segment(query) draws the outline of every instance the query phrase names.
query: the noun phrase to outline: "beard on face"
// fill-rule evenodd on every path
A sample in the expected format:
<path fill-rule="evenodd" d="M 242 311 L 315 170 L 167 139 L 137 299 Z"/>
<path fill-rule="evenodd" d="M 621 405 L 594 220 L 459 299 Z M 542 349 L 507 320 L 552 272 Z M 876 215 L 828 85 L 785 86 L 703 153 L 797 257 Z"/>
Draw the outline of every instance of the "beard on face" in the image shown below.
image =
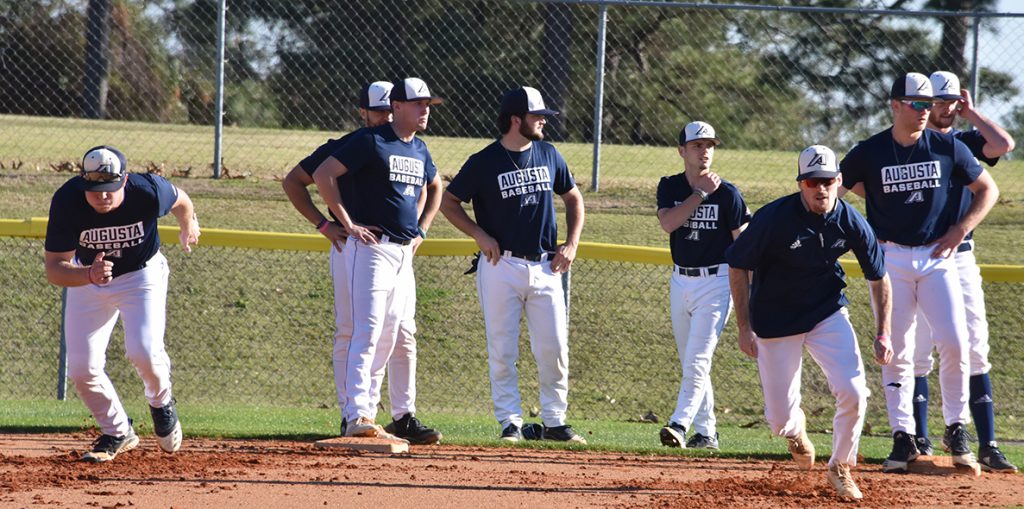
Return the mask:
<path fill-rule="evenodd" d="M 520 124 L 519 133 L 525 138 L 532 141 L 539 141 L 543 139 L 543 134 L 542 130 L 538 129 L 535 131 L 530 130 L 530 126 L 525 121 Z"/>

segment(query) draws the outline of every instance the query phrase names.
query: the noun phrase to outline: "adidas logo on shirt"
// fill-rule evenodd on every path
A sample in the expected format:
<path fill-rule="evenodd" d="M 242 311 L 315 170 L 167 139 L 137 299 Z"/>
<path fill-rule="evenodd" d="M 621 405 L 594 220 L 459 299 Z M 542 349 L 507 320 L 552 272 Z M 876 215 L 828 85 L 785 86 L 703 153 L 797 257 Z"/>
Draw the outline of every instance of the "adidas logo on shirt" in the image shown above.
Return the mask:
<path fill-rule="evenodd" d="M 802 243 L 801 243 L 799 238 L 798 238 L 790 245 L 790 249 L 793 250 L 797 249 L 801 247 L 802 247 Z"/>

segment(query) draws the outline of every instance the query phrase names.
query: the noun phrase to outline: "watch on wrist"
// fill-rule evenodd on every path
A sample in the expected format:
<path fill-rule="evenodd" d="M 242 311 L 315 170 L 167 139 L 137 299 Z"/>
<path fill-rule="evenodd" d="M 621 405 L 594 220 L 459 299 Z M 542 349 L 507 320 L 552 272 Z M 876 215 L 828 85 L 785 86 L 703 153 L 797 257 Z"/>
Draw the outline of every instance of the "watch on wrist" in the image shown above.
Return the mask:
<path fill-rule="evenodd" d="M 694 188 L 694 194 L 698 196 L 702 202 L 707 200 L 709 194 L 700 189 L 696 188 Z"/>

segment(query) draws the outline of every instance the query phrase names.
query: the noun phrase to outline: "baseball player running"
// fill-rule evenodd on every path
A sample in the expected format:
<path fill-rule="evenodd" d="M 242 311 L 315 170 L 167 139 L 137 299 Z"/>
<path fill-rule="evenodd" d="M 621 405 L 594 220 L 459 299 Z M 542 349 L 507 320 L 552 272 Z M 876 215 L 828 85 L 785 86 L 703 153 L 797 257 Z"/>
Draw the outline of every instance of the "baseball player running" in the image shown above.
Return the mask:
<path fill-rule="evenodd" d="M 661 178 L 657 192 L 658 217 L 663 230 L 670 234 L 670 245 L 674 264 L 670 284 L 670 310 L 676 344 L 682 371 L 682 378 L 675 411 L 660 433 L 661 444 L 671 447 L 718 449 L 719 443 L 714 412 L 714 400 L 710 374 L 713 355 L 732 305 L 724 256 L 725 250 L 745 227 L 751 215 L 737 188 L 711 171 L 715 149 L 720 141 L 711 125 L 700 121 L 687 124 L 679 135 L 679 153 L 684 162 L 684 172 Z M 688 428 L 694 432 L 688 441 L 685 436 Z"/>
<path fill-rule="evenodd" d="M 954 256 L 963 295 L 967 322 L 969 366 L 969 407 L 980 444 L 978 460 L 983 470 L 999 472 L 1017 472 L 1017 467 L 1008 461 L 998 447 L 996 440 L 992 391 L 990 377 L 988 331 L 981 275 L 973 251 L 973 232 L 969 232 Z M 1013 149 L 1014 140 L 1003 128 L 975 110 L 970 94 L 966 89 L 961 89 L 958 77 L 951 72 L 939 71 L 929 76 L 936 99 L 928 119 L 927 127 L 953 136 L 967 145 L 973 155 L 990 166 L 997 164 L 1000 157 Z M 932 455 L 932 445 L 928 436 L 928 378 L 933 366 L 931 329 L 920 310 L 916 315 L 915 380 L 913 406 L 916 425 L 916 439 L 920 455 Z M 949 203 L 958 205 L 957 220 L 968 210 L 972 199 L 970 191 L 957 184 L 961 189 L 958 199 L 951 199 Z M 953 128 L 953 123 L 959 115 L 977 129 L 963 131 Z"/>
<path fill-rule="evenodd" d="M 890 282 L 884 266 L 882 251 L 870 226 L 854 208 L 836 197 L 842 178 L 836 167 L 836 155 L 827 147 L 816 145 L 806 148 L 799 156 L 797 181 L 799 192 L 771 202 L 757 211 L 746 229 L 726 251 L 732 295 L 736 308 L 739 348 L 757 361 L 765 402 L 765 416 L 774 434 L 788 438 L 790 453 L 800 469 L 812 469 L 816 452 L 806 433 L 806 415 L 800 407 L 800 380 L 803 346 L 821 368 L 836 399 L 831 456 L 826 477 L 841 498 L 858 499 L 863 497 L 849 470 L 856 465 L 858 448 L 869 392 L 857 340 L 846 309 L 845 274 L 836 259 L 852 249 L 870 285 L 876 324 L 874 359 L 884 366 L 893 356 L 890 340 Z"/>
<path fill-rule="evenodd" d="M 583 200 L 563 157 L 551 144 L 542 141 L 546 116 L 558 114 L 545 106 L 539 91 L 530 87 L 521 87 L 504 93 L 497 124 L 502 137 L 469 158 L 449 185 L 442 200 L 441 210 L 452 224 L 475 240 L 480 249 L 477 277 L 477 288 L 485 323 L 492 399 L 503 440 L 515 442 L 524 439 L 523 415 L 516 363 L 519 355 L 520 322 L 524 309 L 529 328 L 531 348 L 538 367 L 542 424 L 540 439 L 586 443 L 566 422 L 568 383 L 568 357 L 567 320 L 561 273 L 569 270 L 575 256 L 584 221 Z M 556 246 L 557 236 L 553 193 L 561 197 L 565 205 L 568 234 L 565 243 Z M 475 221 L 468 216 L 460 203 L 472 201 Z"/>
<path fill-rule="evenodd" d="M 333 360 L 336 388 L 339 400 L 339 407 L 343 412 L 345 405 L 345 378 L 349 345 L 352 333 L 351 308 L 342 252 L 347 234 L 328 209 L 333 220 L 327 218 L 313 203 L 307 188 L 314 183 L 312 176 L 321 163 L 355 136 L 363 135 L 367 129 L 391 122 L 390 94 L 393 86 L 390 82 L 379 81 L 362 86 L 359 101 L 359 115 L 365 127 L 337 139 L 329 140 L 300 162 L 283 180 L 282 185 L 294 207 L 326 237 L 332 242 L 334 248 L 330 253 L 330 268 L 334 285 L 336 328 L 333 344 Z M 394 420 L 385 430 L 414 444 L 438 443 L 442 434 L 422 424 L 415 415 L 415 293 L 404 296 L 405 315 L 400 319 L 394 350 L 390 357 L 375 356 L 371 382 L 372 408 L 376 409 L 379 402 L 385 362 L 390 372 L 389 391 Z M 353 186 L 344 184 L 351 182 L 351 176 L 342 176 L 339 185 L 343 203 L 352 203 Z M 414 282 L 404 282 L 400 288 L 414 288 Z M 346 422 L 342 414 L 341 434 L 345 434 Z M 406 277 L 412 276 L 412 272 L 406 272 Z"/>
<path fill-rule="evenodd" d="M 889 418 L 893 434 L 893 450 L 883 465 L 883 472 L 907 471 L 907 464 L 918 457 L 912 406 L 913 395 L 915 339 L 910 330 L 916 311 L 920 308 L 930 326 L 939 355 L 944 419 L 946 426 L 942 444 L 951 452 L 955 464 L 979 468 L 970 450 L 965 426 L 968 420 L 968 333 L 957 267 L 951 256 L 992 207 L 999 195 L 995 183 L 962 142 L 952 136 L 925 128 L 933 99 L 930 78 L 916 72 L 897 77 L 889 92 L 894 125 L 856 145 L 840 164 L 844 187 L 866 198 L 867 217 L 882 245 L 893 288 L 893 333 L 894 361 L 881 369 Z M 953 182 L 965 182 L 975 197 L 968 211 L 959 219 L 947 201 L 954 199 Z"/>
<path fill-rule="evenodd" d="M 138 446 L 139 439 L 104 369 L 110 336 L 120 315 L 124 330 L 126 355 L 143 381 L 160 449 L 172 454 L 181 447 L 182 433 L 172 393 L 170 362 L 164 343 L 166 297 L 169 271 L 165 257 L 161 253 L 156 219 L 170 212 L 179 221 L 181 246 L 187 253 L 198 240 L 200 231 L 190 196 L 163 178 L 152 174 L 128 174 L 125 154 L 106 145 L 92 148 L 84 156 L 80 174 L 67 181 L 52 197 L 45 241 L 45 268 L 48 282 L 67 288 L 64 327 L 68 356 L 68 374 L 83 401 L 100 426 L 102 434 L 82 460 L 103 463 Z"/>
<path fill-rule="evenodd" d="M 346 436 L 387 436 L 386 431 L 375 423 L 375 397 L 372 382 L 375 367 L 384 365 L 377 358 L 387 359 L 393 350 L 400 318 L 406 316 L 406 296 L 415 293 L 411 259 L 437 212 L 442 187 L 435 166 L 424 142 L 414 135 L 427 127 L 431 105 L 440 104 L 441 99 L 432 96 L 425 82 L 418 78 L 406 78 L 391 90 L 393 121 L 355 136 L 324 161 L 314 173 L 313 178 L 324 201 L 348 234 L 350 240 L 343 251 L 345 279 L 349 287 L 348 296 L 361 296 L 350 300 L 352 329 L 345 374 L 345 402 Z M 352 186 L 351 201 L 343 203 L 340 187 Z M 351 184 L 338 179 L 350 174 Z M 410 409 L 405 423 L 410 425 L 412 416 Z"/>

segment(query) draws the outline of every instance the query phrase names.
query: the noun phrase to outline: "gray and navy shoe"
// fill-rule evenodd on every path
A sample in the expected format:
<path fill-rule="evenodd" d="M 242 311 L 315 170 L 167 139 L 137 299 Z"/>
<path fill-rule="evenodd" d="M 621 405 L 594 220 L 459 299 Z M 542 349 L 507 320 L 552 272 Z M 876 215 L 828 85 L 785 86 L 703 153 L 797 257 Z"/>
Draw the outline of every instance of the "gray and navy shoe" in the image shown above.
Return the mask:
<path fill-rule="evenodd" d="M 182 432 L 180 422 L 176 410 L 176 401 L 173 397 L 170 402 L 163 407 L 159 408 L 150 407 L 151 414 L 154 424 L 154 428 L 160 448 L 165 452 L 172 453 L 180 449 L 182 441 Z"/>
<path fill-rule="evenodd" d="M 1008 473 L 1017 473 L 1018 469 L 1015 465 L 1009 462 L 1004 455 L 998 448 L 996 442 L 992 442 L 979 448 L 978 460 L 982 469 L 989 472 Z"/>
<path fill-rule="evenodd" d="M 686 441 L 686 448 L 691 449 L 700 449 L 719 450 L 719 443 L 718 434 L 717 432 L 712 436 L 706 436 L 696 432 L 690 439 Z"/>
<path fill-rule="evenodd" d="M 511 423 L 503 429 L 500 438 L 502 440 L 512 442 L 519 442 L 524 440 L 521 428 L 513 423 Z"/>
<path fill-rule="evenodd" d="M 683 426 L 677 423 L 671 422 L 661 429 L 659 434 L 661 442 L 664 446 L 678 448 L 687 448 L 686 430 Z"/>
<path fill-rule="evenodd" d="M 570 425 L 562 425 L 564 426 L 548 427 L 543 425 L 541 438 L 544 440 L 570 442 L 582 444 L 587 444 L 586 440 L 580 435 L 575 432 Z"/>
<path fill-rule="evenodd" d="M 411 413 L 407 413 L 399 419 L 392 422 L 385 427 L 385 431 L 398 437 L 406 440 L 411 444 L 419 445 L 434 444 L 439 443 L 442 438 L 442 434 L 435 430 L 424 425 Z"/>
<path fill-rule="evenodd" d="M 118 455 L 138 447 L 139 439 L 134 430 L 130 429 L 126 435 L 119 437 L 104 434 L 94 441 L 92 450 L 83 455 L 82 461 L 98 463 L 111 461 Z"/>
<path fill-rule="evenodd" d="M 907 472 L 909 463 L 916 460 L 919 456 L 919 452 L 916 441 L 914 436 L 902 431 L 896 431 L 893 436 L 893 447 L 891 453 L 883 463 L 882 471 L 887 473 L 892 472 Z"/>
<path fill-rule="evenodd" d="M 927 436 L 916 436 L 915 441 L 920 456 L 932 456 L 934 451 L 933 450 L 933 446 L 930 440 Z"/>
<path fill-rule="evenodd" d="M 963 423 L 955 423 L 946 427 L 942 442 L 945 450 L 951 454 L 954 465 L 960 465 L 974 468 L 978 468 L 978 463 L 968 444 L 969 439 L 969 435 Z"/>

